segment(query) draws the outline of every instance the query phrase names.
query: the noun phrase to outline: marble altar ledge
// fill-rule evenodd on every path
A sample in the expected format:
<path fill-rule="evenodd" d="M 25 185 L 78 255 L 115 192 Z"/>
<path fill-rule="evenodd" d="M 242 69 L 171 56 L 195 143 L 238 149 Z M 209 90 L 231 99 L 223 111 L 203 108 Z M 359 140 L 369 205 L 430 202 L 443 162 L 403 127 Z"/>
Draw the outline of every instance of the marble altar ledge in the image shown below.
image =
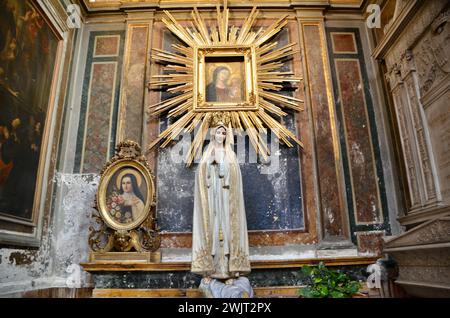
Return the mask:
<path fill-rule="evenodd" d="M 169 288 L 147 289 L 104 289 L 98 288 L 93 290 L 92 296 L 95 298 L 134 298 L 138 297 L 143 298 L 158 298 L 162 297 L 179 298 L 204 298 L 203 292 L 199 288 L 185 289 Z M 305 286 L 274 286 L 272 287 L 255 287 L 253 298 L 299 298 L 299 289 Z"/>
<path fill-rule="evenodd" d="M 131 260 L 132 261 L 110 262 L 98 262 L 82 263 L 80 264 L 86 272 L 120 271 L 189 271 L 191 264 L 189 261 L 177 262 L 171 262 L 151 263 L 139 262 Z M 305 265 L 316 264 L 322 261 L 327 266 L 360 265 L 367 265 L 375 263 L 379 257 L 373 256 L 357 256 L 353 257 L 301 259 L 287 260 L 259 260 L 251 262 L 251 268 L 256 269 L 296 268 L 301 267 Z"/>

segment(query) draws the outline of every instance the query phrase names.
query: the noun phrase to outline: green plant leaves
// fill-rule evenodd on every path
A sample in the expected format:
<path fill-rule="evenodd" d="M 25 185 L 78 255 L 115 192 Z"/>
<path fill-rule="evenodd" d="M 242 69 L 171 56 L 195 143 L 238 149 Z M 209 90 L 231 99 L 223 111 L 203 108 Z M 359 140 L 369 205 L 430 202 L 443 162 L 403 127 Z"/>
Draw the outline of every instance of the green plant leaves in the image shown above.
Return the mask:
<path fill-rule="evenodd" d="M 332 298 L 345 298 L 345 294 L 341 292 L 336 291 L 332 291 L 330 294 Z"/>
<path fill-rule="evenodd" d="M 337 271 L 329 270 L 322 262 L 315 266 L 304 266 L 302 269 L 302 273 L 308 277 L 309 284 L 304 288 L 299 291 L 299 294 L 308 298 L 341 298 L 350 297 L 358 292 L 360 288 L 360 283 L 351 279 L 347 274 Z"/>

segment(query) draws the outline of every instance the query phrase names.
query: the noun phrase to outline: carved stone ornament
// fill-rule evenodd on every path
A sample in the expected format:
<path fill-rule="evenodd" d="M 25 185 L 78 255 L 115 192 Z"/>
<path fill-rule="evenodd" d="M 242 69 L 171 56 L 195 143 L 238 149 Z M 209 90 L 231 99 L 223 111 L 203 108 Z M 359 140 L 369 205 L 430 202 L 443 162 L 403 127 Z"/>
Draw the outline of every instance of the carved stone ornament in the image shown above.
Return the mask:
<path fill-rule="evenodd" d="M 429 244 L 450 243 L 450 215 L 440 217 L 429 221 L 412 229 L 405 233 L 385 243 L 385 251 L 389 251 L 389 249 L 411 246 Z"/>
<path fill-rule="evenodd" d="M 92 214 L 99 227 L 90 226 L 89 245 L 92 251 L 96 253 L 119 252 L 128 252 L 132 251 L 143 252 L 154 252 L 159 249 L 161 240 L 154 213 L 156 198 L 153 175 L 146 159 L 141 153 L 141 147 L 134 141 L 127 140 L 120 143 L 116 148 L 116 154 L 105 166 L 101 173 L 101 178 L 94 206 L 97 211 Z"/>
<path fill-rule="evenodd" d="M 450 42 L 449 17 L 449 10 L 445 10 L 447 11 L 441 13 L 433 22 L 431 26 L 432 28 L 432 33 L 433 53 L 436 59 L 438 66 L 446 73 L 450 72 L 449 54 L 450 50 Z"/>
<path fill-rule="evenodd" d="M 400 67 L 396 64 L 394 64 L 388 71 L 385 76 L 389 83 L 391 87 L 391 91 L 392 90 L 400 84 L 402 83 L 401 76 Z"/>
<path fill-rule="evenodd" d="M 416 60 L 416 64 L 420 82 L 420 89 L 422 96 L 429 92 L 433 86 L 443 80 L 450 71 L 449 51 L 450 49 L 450 27 L 448 21 L 448 10 L 441 13 L 431 24 L 431 32 L 428 32 L 422 41 L 417 45 Z"/>
<path fill-rule="evenodd" d="M 414 62 L 413 54 L 411 50 L 406 50 L 402 56 L 401 57 L 401 65 L 400 63 L 401 70 L 401 74 L 404 79 L 410 72 L 411 72 L 416 70 Z"/>
<path fill-rule="evenodd" d="M 384 252 L 394 259 L 398 268 L 398 275 L 395 279 L 395 284 L 400 286 L 410 295 L 416 297 L 450 297 L 450 269 L 449 265 L 450 235 L 450 215 L 448 214 L 424 223 L 411 229 L 386 243 Z"/>

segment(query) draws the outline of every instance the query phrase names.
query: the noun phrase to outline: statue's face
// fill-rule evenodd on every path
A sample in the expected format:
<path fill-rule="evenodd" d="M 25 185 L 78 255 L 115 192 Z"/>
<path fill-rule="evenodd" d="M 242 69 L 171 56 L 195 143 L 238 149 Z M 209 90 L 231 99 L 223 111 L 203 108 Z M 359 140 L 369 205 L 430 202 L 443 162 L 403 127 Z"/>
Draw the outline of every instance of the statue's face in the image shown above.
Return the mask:
<path fill-rule="evenodd" d="M 221 127 L 217 129 L 215 133 L 215 139 L 218 144 L 223 144 L 226 138 L 226 132 L 225 128 Z"/>
<path fill-rule="evenodd" d="M 132 187 L 131 178 L 129 177 L 124 177 L 122 180 L 122 188 L 125 193 L 131 193 L 132 191 Z"/>

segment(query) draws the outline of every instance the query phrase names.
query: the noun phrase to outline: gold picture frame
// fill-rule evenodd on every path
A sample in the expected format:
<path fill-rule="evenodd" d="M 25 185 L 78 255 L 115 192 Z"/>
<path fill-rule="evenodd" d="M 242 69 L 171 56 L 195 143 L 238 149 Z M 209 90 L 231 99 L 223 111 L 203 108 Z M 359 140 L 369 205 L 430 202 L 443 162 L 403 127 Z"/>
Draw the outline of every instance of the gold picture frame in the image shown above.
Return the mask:
<path fill-rule="evenodd" d="M 101 259 L 110 253 L 120 258 L 123 252 L 139 253 L 156 252 L 160 248 L 161 238 L 156 223 L 154 207 L 156 206 L 156 194 L 154 182 L 154 176 L 146 159 L 142 154 L 140 146 L 135 141 L 127 140 L 119 143 L 116 148 L 116 154 L 105 166 L 101 173 L 101 177 L 96 196 L 95 208 L 97 212 L 92 215 L 99 227 L 90 227 L 89 244 L 92 252 L 91 256 L 97 259 Z"/>
<path fill-rule="evenodd" d="M 33 20 L 28 22 L 39 21 L 40 27 L 36 29 L 36 41 L 24 47 L 21 42 L 23 37 L 19 39 L 12 37 L 7 41 L 16 41 L 15 59 L 2 61 L 0 69 L 7 74 L 0 75 L 0 103 L 10 110 L 10 114 L 14 114 L 14 119 L 5 124 L 6 115 L 0 123 L 1 131 L 10 130 L 9 135 L 15 129 L 24 131 L 31 121 L 36 124 L 31 130 L 34 136 L 32 143 L 26 138 L 22 138 L 21 148 L 32 149 L 33 154 L 30 158 L 30 151 L 25 155 L 19 153 L 7 166 L 14 167 L 21 167 L 15 176 L 12 168 L 7 174 L 3 168 L 0 184 L 0 238 L 0 245 L 13 246 L 40 247 L 46 218 L 50 207 L 48 198 L 53 190 L 52 181 L 56 174 L 53 161 L 49 159 L 56 154 L 56 138 L 60 121 L 58 117 L 62 111 L 65 88 L 59 89 L 61 71 L 67 68 L 68 60 L 63 56 L 64 50 L 64 33 L 67 31 L 57 28 L 57 13 L 49 10 L 54 4 L 45 2 L 28 0 L 15 2 L 14 24 L 8 26 L 16 32 L 26 34 L 29 30 L 26 23 L 20 20 L 22 16 L 33 14 Z M 16 71 L 19 64 L 22 68 L 24 63 L 20 61 L 20 57 L 32 56 L 31 63 L 39 68 L 39 77 L 33 85 L 30 81 L 10 82 L 11 77 L 6 73 Z M 36 94 L 32 91 L 43 89 L 45 97 L 41 104 L 38 108 L 35 100 L 28 99 Z M 8 179 L 19 180 L 21 191 L 17 191 L 17 185 L 10 186 L 10 191 L 6 191 Z M 48 53 L 42 54 L 40 44 L 42 39 L 46 42 Z M 11 11 L 7 10 L 0 13 L 0 18 L 4 19 L 7 15 L 11 16 Z M 22 163 L 13 162 L 17 158 L 21 159 Z M 11 200 L 11 193 L 18 199 Z M 8 63 L 15 66 L 9 68 Z M 23 182 L 24 178 L 31 182 Z"/>
<path fill-rule="evenodd" d="M 255 48 L 250 45 L 238 45 L 234 46 L 198 47 L 194 48 L 194 68 L 195 72 L 194 77 L 196 81 L 193 91 L 198 93 L 194 95 L 194 101 L 193 106 L 195 112 L 228 111 L 258 111 L 258 93 L 256 67 L 256 55 Z M 208 100 L 208 83 L 209 75 L 208 64 L 212 64 L 216 71 L 222 69 L 228 73 L 231 81 L 238 80 L 240 84 L 237 88 L 232 86 L 228 89 L 224 90 L 228 100 L 222 101 L 213 100 L 215 101 Z M 230 64 L 241 64 L 242 74 L 233 74 L 230 68 Z M 234 100 L 233 92 L 239 92 L 243 92 L 236 96 L 237 100 Z M 216 63 L 208 63 L 208 58 L 214 59 Z M 219 60 L 223 60 L 222 64 Z M 212 83 L 215 83 L 215 78 Z"/>
<path fill-rule="evenodd" d="M 140 162 L 132 159 L 123 159 L 112 163 L 103 173 L 100 182 L 97 194 L 97 198 L 98 210 L 105 223 L 111 228 L 115 230 L 124 230 L 122 231 L 132 230 L 140 226 L 148 217 L 154 202 L 155 189 L 152 176 L 149 170 Z M 124 202 L 123 195 L 126 194 L 121 187 L 121 178 L 125 181 L 131 178 L 127 176 L 133 177 L 131 184 L 135 203 L 137 200 L 136 208 L 119 202 Z M 134 210 L 136 210 L 137 216 L 133 215 Z M 145 201 L 142 200 L 139 196 L 143 196 Z M 129 209 L 129 212 L 125 212 L 124 209 Z M 113 197 L 117 203 L 112 201 Z M 138 189 L 133 189 L 137 185 Z M 145 189 L 145 194 L 141 192 Z"/>

